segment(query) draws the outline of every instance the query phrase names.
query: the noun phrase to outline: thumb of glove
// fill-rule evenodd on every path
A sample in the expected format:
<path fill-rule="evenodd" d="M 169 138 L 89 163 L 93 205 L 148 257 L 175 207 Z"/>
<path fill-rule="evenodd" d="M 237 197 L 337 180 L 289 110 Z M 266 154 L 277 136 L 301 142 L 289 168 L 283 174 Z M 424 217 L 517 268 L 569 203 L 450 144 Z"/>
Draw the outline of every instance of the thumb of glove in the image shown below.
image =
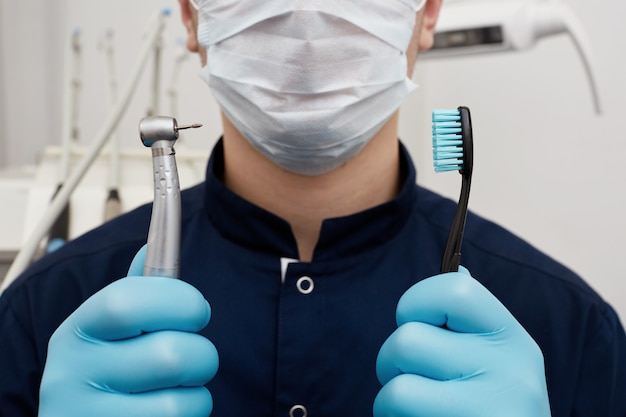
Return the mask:
<path fill-rule="evenodd" d="M 147 245 L 143 245 L 140 249 L 135 255 L 130 265 L 127 276 L 143 276 L 143 271 L 145 260 L 147 249 Z"/>
<path fill-rule="evenodd" d="M 458 272 L 441 274 L 421 281 L 406 291 L 398 303 L 397 320 L 399 327 L 382 346 L 377 361 L 377 374 L 383 387 L 375 400 L 374 415 L 378 417 L 399 416 L 413 417 L 490 416 L 549 416 L 550 412 L 542 353 L 538 345 L 500 301 L 463 268 Z"/>

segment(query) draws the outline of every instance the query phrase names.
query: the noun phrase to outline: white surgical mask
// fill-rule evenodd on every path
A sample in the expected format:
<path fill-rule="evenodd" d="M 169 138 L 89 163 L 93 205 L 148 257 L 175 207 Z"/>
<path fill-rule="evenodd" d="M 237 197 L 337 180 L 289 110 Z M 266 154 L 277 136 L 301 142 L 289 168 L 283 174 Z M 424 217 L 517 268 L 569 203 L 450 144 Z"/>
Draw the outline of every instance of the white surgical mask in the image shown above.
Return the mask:
<path fill-rule="evenodd" d="M 248 141 L 274 163 L 290 171 L 305 175 L 317 175 L 333 170 L 356 155 L 392 116 L 415 86 L 407 76 L 406 51 L 412 36 L 416 14 L 423 6 L 426 0 L 199 0 L 198 40 L 207 50 L 207 63 L 203 75 L 226 116 Z"/>

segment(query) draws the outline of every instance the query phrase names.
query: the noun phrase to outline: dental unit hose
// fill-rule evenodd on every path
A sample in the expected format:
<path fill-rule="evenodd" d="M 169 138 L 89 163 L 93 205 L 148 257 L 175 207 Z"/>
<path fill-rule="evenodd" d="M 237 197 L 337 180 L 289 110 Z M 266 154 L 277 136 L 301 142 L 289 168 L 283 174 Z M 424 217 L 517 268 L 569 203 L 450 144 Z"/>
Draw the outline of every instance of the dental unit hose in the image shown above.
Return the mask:
<path fill-rule="evenodd" d="M 143 145 L 151 148 L 152 152 L 154 183 L 154 199 L 151 219 L 147 242 L 147 249 L 143 272 L 145 276 L 156 276 L 178 278 L 179 273 L 181 223 L 181 210 L 180 189 L 175 155 L 174 144 L 178 138 L 180 130 L 191 128 L 198 128 L 203 125 L 198 124 L 179 126 L 175 118 L 163 116 L 145 117 L 140 121 L 139 128 L 140 135 Z"/>
<path fill-rule="evenodd" d="M 70 174 L 71 156 L 73 147 L 79 138 L 78 114 L 79 110 L 79 99 L 82 86 L 81 73 L 82 52 L 81 31 L 77 28 L 71 35 L 71 45 L 67 49 L 65 54 L 64 73 L 63 114 L 63 119 L 61 135 L 61 149 L 58 184 L 51 200 L 54 200 L 68 178 Z M 69 200 L 50 228 L 46 239 L 42 239 L 41 251 L 35 255 L 35 259 L 52 252 L 60 247 L 69 239 L 71 211 Z"/>
<path fill-rule="evenodd" d="M 120 142 L 119 135 L 114 131 L 109 139 L 110 159 L 108 193 L 105 203 L 104 216 L 104 221 L 108 221 L 116 217 L 122 213 L 122 205 L 119 192 L 120 188 Z M 106 65 L 106 86 L 109 93 L 108 96 L 109 106 L 114 106 L 117 96 L 117 81 L 115 67 L 114 38 L 114 34 L 113 30 L 108 30 L 102 43 L 102 49 L 105 55 Z"/>

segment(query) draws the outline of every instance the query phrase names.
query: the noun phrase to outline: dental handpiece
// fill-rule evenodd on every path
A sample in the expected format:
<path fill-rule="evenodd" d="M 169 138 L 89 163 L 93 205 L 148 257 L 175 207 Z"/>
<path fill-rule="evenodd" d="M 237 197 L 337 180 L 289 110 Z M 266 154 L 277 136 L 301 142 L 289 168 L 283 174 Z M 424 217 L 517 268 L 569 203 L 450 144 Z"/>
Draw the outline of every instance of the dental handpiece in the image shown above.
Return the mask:
<path fill-rule="evenodd" d="M 174 143 L 178 138 L 180 130 L 203 126 L 198 124 L 179 126 L 175 118 L 163 116 L 154 116 L 141 119 L 139 126 L 140 137 L 144 146 L 151 148 L 152 152 L 154 183 L 154 199 L 150 224 L 147 241 L 147 249 L 143 272 L 145 276 L 156 276 L 178 278 L 179 274 L 181 227 L 181 211 L 180 188 L 177 167 L 175 157 Z"/>

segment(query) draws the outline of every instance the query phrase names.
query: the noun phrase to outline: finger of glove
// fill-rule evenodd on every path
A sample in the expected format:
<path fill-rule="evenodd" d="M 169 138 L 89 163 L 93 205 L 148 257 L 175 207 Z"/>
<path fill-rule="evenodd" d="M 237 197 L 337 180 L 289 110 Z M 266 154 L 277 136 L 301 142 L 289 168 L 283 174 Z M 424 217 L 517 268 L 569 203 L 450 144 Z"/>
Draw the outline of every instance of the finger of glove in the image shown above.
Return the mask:
<path fill-rule="evenodd" d="M 147 251 L 147 244 L 141 247 L 134 257 L 129 268 L 127 276 L 142 276 L 144 267 L 145 259 Z"/>
<path fill-rule="evenodd" d="M 393 378 L 404 373 L 420 375 L 432 379 L 441 381 L 468 378 L 478 372 L 484 364 L 477 360 L 475 353 L 481 349 L 481 345 L 476 335 L 456 333 L 442 328 L 419 322 L 410 322 L 401 326 L 385 341 L 378 354 L 376 368 L 378 379 L 383 385 Z"/>
<path fill-rule="evenodd" d="M 207 417 L 211 414 L 213 407 L 213 401 L 210 393 L 205 387 L 181 388 L 162 390 L 130 395 L 111 392 L 105 392 L 94 394 L 87 394 L 83 393 L 69 398 L 58 393 L 52 396 L 42 398 L 39 411 L 39 417 L 75 416 L 106 417 L 117 416 L 152 417 Z"/>
<path fill-rule="evenodd" d="M 210 308 L 208 303 L 200 292 L 192 286 L 180 280 L 160 277 L 127 277 L 113 283 L 96 293 L 81 305 L 70 317 L 64 326 L 67 330 L 100 340 L 119 340 L 137 336 L 145 332 L 152 332 L 162 330 L 174 330 L 194 332 L 199 331 L 207 325 L 210 317 Z"/>
<path fill-rule="evenodd" d="M 474 395 L 463 382 L 454 381 L 450 382 L 435 381 L 418 375 L 404 374 L 393 379 L 383 386 L 375 400 L 373 410 L 374 417 L 477 417 L 485 415 L 493 415 L 489 413 L 481 414 L 480 399 L 473 399 Z"/>
<path fill-rule="evenodd" d="M 437 326 L 446 326 L 453 331 L 465 333 L 478 333 L 495 332 L 516 321 L 499 300 L 477 281 L 464 272 L 452 272 L 431 277 L 419 282 L 406 291 L 399 301 L 396 313 L 396 317 L 398 325 L 413 321 L 428 323 Z"/>
<path fill-rule="evenodd" d="M 116 391 L 127 393 L 135 393 L 180 386 L 202 386 L 212 379 L 218 369 L 218 356 L 216 348 L 207 338 L 194 333 L 163 331 L 147 334 L 131 339 L 105 343 L 92 349 L 92 361 L 86 377 L 92 384 Z"/>

